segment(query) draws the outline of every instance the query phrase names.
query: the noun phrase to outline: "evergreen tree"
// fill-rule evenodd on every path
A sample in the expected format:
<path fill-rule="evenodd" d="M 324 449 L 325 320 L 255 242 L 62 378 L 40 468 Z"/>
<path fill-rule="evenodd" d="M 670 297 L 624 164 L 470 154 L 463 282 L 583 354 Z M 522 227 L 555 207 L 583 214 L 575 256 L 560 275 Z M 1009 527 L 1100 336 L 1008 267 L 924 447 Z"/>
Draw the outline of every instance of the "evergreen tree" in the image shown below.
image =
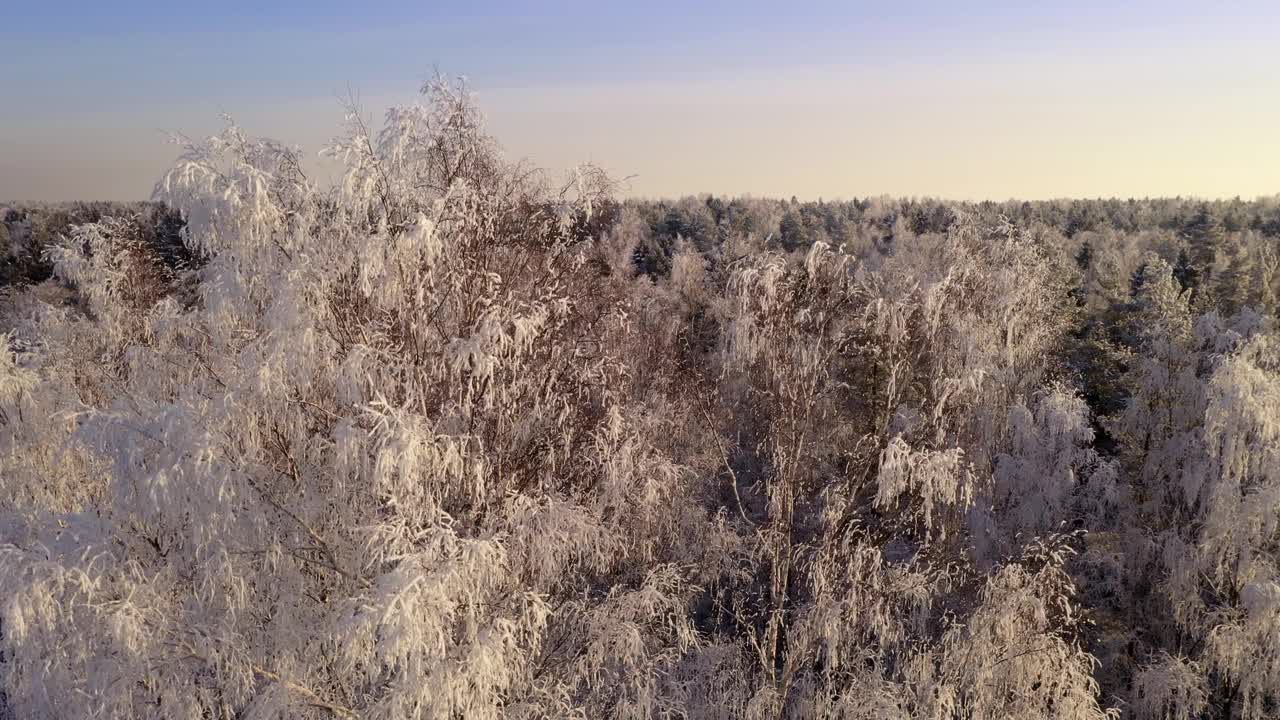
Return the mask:
<path fill-rule="evenodd" d="M 1188 250 L 1184 247 L 1179 250 L 1176 263 L 1173 270 L 1173 275 L 1183 290 L 1193 290 L 1196 282 L 1196 271 L 1191 262 L 1191 258 Z"/>
<path fill-rule="evenodd" d="M 1086 240 L 1082 245 L 1075 257 L 1075 261 L 1078 269 L 1083 273 L 1088 271 L 1091 266 L 1093 254 L 1093 249 L 1090 241 Z"/>
<path fill-rule="evenodd" d="M 1182 232 L 1188 243 L 1190 267 L 1195 270 L 1191 285 L 1193 291 L 1200 292 L 1209 285 L 1217 261 L 1219 249 L 1225 236 L 1225 230 L 1222 220 L 1207 205 L 1203 204 Z"/>

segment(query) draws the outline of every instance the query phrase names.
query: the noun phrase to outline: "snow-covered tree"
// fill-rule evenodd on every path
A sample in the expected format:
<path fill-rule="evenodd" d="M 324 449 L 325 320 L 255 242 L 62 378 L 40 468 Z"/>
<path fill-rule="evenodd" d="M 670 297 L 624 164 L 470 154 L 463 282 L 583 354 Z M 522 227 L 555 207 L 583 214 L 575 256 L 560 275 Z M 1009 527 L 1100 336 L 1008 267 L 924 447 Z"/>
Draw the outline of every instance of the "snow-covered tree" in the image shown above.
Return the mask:
<path fill-rule="evenodd" d="M 23 330 L 37 351 L 4 354 L 4 521 L 0 529 L 0 632 L 7 703 L 20 717 L 648 717 L 680 706 L 665 678 L 700 643 L 686 607 L 694 585 L 683 543 L 715 536 L 716 520 L 695 507 L 673 512 L 690 476 L 656 446 L 670 429 L 631 390 L 624 351 L 640 343 L 619 283 L 599 275 L 574 227 L 596 210 L 608 187 L 590 167 L 555 185 L 501 159 L 464 87 L 433 81 L 424 105 L 393 109 L 376 136 L 356 116 L 332 149 L 349 168 L 340 188 L 319 188 L 305 176 L 296 150 L 248 136 L 235 126 L 190 148 L 156 191 L 187 217 L 187 245 L 203 259 L 192 293 L 179 292 L 118 220 L 83 227 L 53 255 L 58 274 L 79 291 L 76 309 L 41 308 Z"/>
<path fill-rule="evenodd" d="M 669 201 L 617 200 L 611 178 L 590 165 L 559 175 L 505 159 L 465 84 L 433 79 L 421 103 L 392 109 L 376 125 L 356 107 L 326 152 L 346 169 L 332 187 L 309 178 L 299 150 L 228 125 L 212 138 L 189 143 L 148 204 L 4 210 L 0 303 L 0 718 L 602 718 L 658 720 L 1109 718 L 1264 720 L 1280 709 L 1280 342 L 1275 331 L 1275 204 L 1168 200 L 963 203 L 884 197 L 835 203 L 701 196 Z"/>

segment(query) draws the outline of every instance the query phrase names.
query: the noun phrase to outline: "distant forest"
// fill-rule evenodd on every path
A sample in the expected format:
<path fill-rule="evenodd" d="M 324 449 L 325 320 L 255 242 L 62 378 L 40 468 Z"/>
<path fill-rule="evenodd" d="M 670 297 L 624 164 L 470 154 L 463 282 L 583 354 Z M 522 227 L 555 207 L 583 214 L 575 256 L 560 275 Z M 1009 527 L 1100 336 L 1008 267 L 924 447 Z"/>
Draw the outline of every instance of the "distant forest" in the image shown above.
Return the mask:
<path fill-rule="evenodd" d="M 707 195 L 672 200 L 610 200 L 584 232 L 619 231 L 621 223 L 636 242 L 635 269 L 655 279 L 669 273 L 672 258 L 682 243 L 688 243 L 709 260 L 724 259 L 722 247 L 741 245 L 741 251 L 762 250 L 793 252 L 823 242 L 856 253 L 889 246 L 896 235 L 944 234 L 962 216 L 985 224 L 1006 223 L 1039 236 L 1075 259 L 1082 272 L 1091 269 L 1093 251 L 1104 248 L 1102 274 L 1137 273 L 1148 250 L 1182 269 L 1179 279 L 1190 282 L 1191 255 L 1197 251 L 1200 265 L 1236 266 L 1237 271 L 1266 272 L 1257 255 L 1266 252 L 1280 236 L 1280 196 L 1249 201 L 1166 198 L 980 202 L 880 197 L 842 201 L 805 201 Z M 184 224 L 181 215 L 153 201 L 130 202 L 0 203 L 6 252 L 0 282 L 9 285 L 37 283 L 49 278 L 53 267 L 41 254 L 77 225 L 115 216 L 139 216 L 146 243 L 165 255 L 169 264 L 190 262 L 179 235 Z M 1260 281 L 1252 285 L 1257 292 L 1266 284 Z"/>

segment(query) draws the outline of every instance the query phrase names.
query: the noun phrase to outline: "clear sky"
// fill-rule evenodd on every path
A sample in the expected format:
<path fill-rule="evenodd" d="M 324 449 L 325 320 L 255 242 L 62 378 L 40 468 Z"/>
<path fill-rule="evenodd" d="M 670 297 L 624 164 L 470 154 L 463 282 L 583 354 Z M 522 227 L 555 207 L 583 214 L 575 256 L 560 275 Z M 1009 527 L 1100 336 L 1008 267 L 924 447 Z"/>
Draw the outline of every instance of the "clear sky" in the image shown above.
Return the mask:
<path fill-rule="evenodd" d="M 343 113 L 338 100 L 352 88 L 375 117 L 390 103 L 408 100 L 433 67 L 469 78 L 507 154 L 557 169 L 588 159 L 630 180 L 633 195 L 672 196 L 699 192 L 833 198 L 886 194 L 978 199 L 1172 195 L 1252 197 L 1280 193 L 1280 2 L 981 2 L 682 2 L 436 2 L 340 3 L 327 0 L 84 2 L 0 0 L 0 199 L 143 199 L 177 154 L 163 131 L 208 135 L 227 111 L 247 130 L 315 150 L 339 130 Z"/>

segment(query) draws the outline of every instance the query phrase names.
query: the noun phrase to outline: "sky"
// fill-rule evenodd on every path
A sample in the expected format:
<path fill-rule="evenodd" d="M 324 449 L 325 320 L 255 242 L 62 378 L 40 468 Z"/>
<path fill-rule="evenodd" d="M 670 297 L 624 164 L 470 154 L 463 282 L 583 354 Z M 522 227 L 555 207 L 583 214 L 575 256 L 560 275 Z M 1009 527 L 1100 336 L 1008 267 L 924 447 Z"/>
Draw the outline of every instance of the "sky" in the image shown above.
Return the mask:
<path fill-rule="evenodd" d="M 209 135 L 228 113 L 248 132 L 298 145 L 312 155 L 342 129 L 342 99 L 354 95 L 375 122 L 389 105 L 415 101 L 417 89 L 434 71 L 466 76 L 507 156 L 560 170 L 588 160 L 626 178 L 628 195 L 657 198 L 699 193 L 833 199 L 885 194 L 966 199 L 1181 196 L 1250 198 L 1280 193 L 1280 2 L 982 2 L 690 2 L 334 2 L 327 0 L 72 3 L 0 0 L 0 200 L 144 200 L 178 153 L 168 134 Z M 338 172 L 315 159 L 321 178 Z"/>

